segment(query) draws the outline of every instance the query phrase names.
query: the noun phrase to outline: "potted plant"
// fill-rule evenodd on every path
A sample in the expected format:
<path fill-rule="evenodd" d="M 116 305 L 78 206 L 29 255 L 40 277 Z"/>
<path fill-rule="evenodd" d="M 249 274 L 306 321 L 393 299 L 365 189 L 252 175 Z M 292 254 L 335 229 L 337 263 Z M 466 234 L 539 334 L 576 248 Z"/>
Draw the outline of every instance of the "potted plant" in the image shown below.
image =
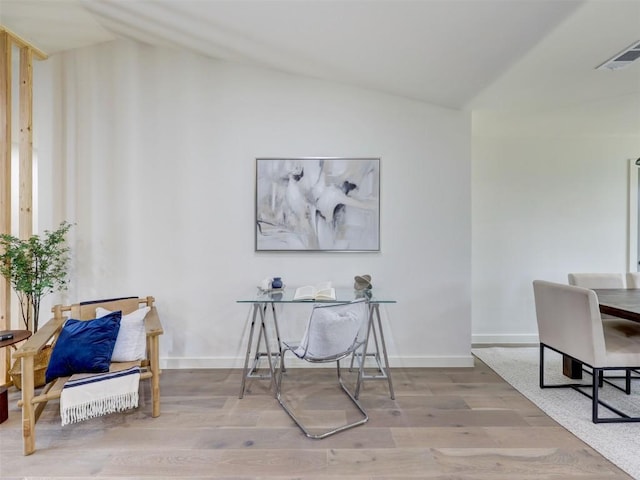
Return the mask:
<path fill-rule="evenodd" d="M 9 234 L 0 234 L 0 274 L 11 284 L 19 299 L 21 314 L 26 329 L 35 333 L 38 329 L 41 298 L 45 295 L 67 288 L 67 271 L 69 247 L 65 243 L 66 235 L 72 225 L 63 221 L 55 231 L 45 231 L 43 236 L 33 235 L 24 241 Z M 34 382 L 37 387 L 45 385 L 45 372 L 53 349 L 48 345 L 36 354 L 34 361 Z M 21 390 L 21 359 L 17 358 L 9 372 L 15 386 Z"/>
<path fill-rule="evenodd" d="M 72 225 L 64 220 L 56 230 L 52 231 L 45 230 L 43 236 L 33 235 L 27 239 L 20 239 L 8 234 L 0 234 L 0 274 L 7 279 L 16 293 L 20 302 L 21 314 L 26 329 L 34 333 L 38 330 L 40 303 L 43 296 L 57 291 L 66 290 L 67 286 L 67 268 L 69 257 L 69 248 L 65 242 L 67 233 Z"/>

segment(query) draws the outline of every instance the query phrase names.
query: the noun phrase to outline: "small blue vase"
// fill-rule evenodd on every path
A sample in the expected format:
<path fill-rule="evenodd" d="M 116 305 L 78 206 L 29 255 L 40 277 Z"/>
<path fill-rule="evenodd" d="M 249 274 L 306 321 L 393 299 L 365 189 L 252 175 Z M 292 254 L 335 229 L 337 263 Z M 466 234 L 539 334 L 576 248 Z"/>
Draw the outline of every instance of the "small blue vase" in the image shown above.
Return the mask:
<path fill-rule="evenodd" d="M 283 283 L 281 277 L 274 277 L 272 281 L 271 286 L 274 289 L 279 289 L 283 287 Z"/>

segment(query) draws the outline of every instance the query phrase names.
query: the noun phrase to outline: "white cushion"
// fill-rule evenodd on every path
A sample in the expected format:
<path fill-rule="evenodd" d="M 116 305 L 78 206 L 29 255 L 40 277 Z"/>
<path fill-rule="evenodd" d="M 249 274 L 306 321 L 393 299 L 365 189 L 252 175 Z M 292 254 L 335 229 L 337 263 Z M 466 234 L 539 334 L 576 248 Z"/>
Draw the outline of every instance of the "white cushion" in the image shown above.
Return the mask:
<path fill-rule="evenodd" d="M 292 352 L 301 358 L 308 357 L 317 361 L 345 353 L 354 344 L 359 332 L 367 318 L 367 305 L 363 302 L 355 302 L 348 304 L 324 305 L 316 305 L 312 311 L 301 345 Z"/>
<path fill-rule="evenodd" d="M 145 315 L 150 311 L 150 307 L 146 306 L 128 314 L 122 316 L 119 330 L 112 356 L 111 361 L 116 362 L 126 362 L 130 361 L 143 360 L 146 355 L 146 336 L 144 322 Z M 96 307 L 96 316 L 98 318 L 106 315 L 112 312 L 101 307 Z"/>

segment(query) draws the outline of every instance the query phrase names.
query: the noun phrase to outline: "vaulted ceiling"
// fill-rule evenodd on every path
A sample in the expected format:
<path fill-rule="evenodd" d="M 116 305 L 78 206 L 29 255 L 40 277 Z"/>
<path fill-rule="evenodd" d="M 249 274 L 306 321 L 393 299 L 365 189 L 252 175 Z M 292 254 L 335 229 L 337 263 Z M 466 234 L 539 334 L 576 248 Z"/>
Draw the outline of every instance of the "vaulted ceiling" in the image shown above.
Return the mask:
<path fill-rule="evenodd" d="M 525 110 L 533 111 L 626 97 L 635 102 L 640 94 L 640 59 L 622 70 L 596 70 L 597 66 L 640 40 L 640 0 L 0 0 L 0 23 L 49 54 L 121 38 L 191 51 L 208 57 L 338 82 L 458 109 Z"/>

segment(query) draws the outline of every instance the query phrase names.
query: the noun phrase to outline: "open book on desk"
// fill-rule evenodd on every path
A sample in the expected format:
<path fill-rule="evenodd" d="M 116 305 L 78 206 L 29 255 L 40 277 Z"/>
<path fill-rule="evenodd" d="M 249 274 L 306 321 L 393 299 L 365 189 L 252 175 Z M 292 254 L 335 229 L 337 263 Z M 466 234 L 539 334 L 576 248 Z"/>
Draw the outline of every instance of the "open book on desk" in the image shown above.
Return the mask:
<path fill-rule="evenodd" d="M 336 300 L 336 294 L 335 290 L 332 286 L 331 282 L 323 282 L 314 286 L 303 286 L 296 289 L 293 299 L 296 300 Z"/>

